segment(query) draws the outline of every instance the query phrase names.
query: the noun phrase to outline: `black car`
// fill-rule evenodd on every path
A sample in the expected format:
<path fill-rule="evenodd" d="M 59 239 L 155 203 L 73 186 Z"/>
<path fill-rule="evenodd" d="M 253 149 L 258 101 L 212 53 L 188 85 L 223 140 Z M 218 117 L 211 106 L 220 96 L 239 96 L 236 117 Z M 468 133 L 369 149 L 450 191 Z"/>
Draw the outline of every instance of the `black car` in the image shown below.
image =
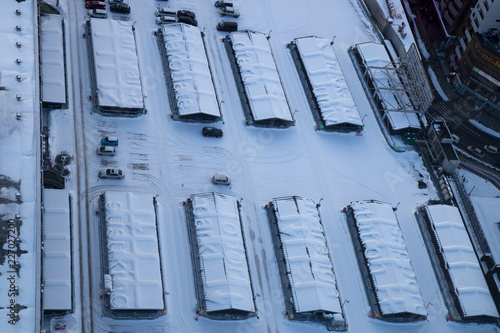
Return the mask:
<path fill-rule="evenodd" d="M 187 10 L 178 10 L 177 13 L 178 17 L 180 15 L 191 17 L 193 19 L 197 18 L 196 17 L 195 13 L 191 11 Z"/>
<path fill-rule="evenodd" d="M 237 31 L 238 27 L 238 26 L 237 22 L 232 22 L 222 21 L 224 22 L 219 22 L 216 27 L 217 30 L 220 31 L 225 31 L 229 32 L 233 31 Z"/>
<path fill-rule="evenodd" d="M 178 15 L 177 18 L 178 22 L 179 22 L 195 26 L 198 26 L 198 21 L 189 16 L 182 15 Z"/>
<path fill-rule="evenodd" d="M 130 7 L 128 4 L 122 3 L 113 3 L 111 4 L 110 5 L 110 11 L 116 13 L 129 14 L 131 11 Z"/>
<path fill-rule="evenodd" d="M 217 128 L 213 127 L 204 127 L 202 130 L 202 132 L 203 136 L 210 137 L 215 137 L 219 138 L 223 136 L 223 132 L 222 129 Z"/>
<path fill-rule="evenodd" d="M 233 3 L 227 2 L 221 1 L 223 0 L 217 0 L 219 1 L 215 1 L 214 5 L 216 5 L 214 6 L 218 8 L 227 7 L 233 7 Z"/>

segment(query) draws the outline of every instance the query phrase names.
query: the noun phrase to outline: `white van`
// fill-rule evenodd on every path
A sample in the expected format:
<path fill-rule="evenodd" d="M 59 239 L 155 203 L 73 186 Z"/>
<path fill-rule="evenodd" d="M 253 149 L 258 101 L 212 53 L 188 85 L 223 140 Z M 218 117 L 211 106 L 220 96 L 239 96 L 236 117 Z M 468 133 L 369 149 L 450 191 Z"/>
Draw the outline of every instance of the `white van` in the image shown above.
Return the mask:
<path fill-rule="evenodd" d="M 491 154 L 497 154 L 498 152 L 498 148 L 492 145 L 486 145 L 483 147 L 485 151 Z"/>
<path fill-rule="evenodd" d="M 98 9 L 92 9 L 88 11 L 88 15 L 89 17 L 100 18 L 107 18 L 107 14 L 106 10 Z"/>

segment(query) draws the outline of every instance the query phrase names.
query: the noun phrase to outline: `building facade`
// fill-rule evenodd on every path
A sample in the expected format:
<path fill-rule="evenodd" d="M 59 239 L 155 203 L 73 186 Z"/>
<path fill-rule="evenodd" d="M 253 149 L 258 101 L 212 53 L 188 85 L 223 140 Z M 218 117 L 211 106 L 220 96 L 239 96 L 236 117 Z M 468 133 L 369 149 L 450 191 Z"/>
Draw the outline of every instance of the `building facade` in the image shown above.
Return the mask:
<path fill-rule="evenodd" d="M 500 0 L 413 0 L 412 7 L 422 22 L 421 26 L 425 29 L 425 33 L 437 50 L 445 52 L 450 66 L 450 72 L 455 72 L 459 74 L 460 82 L 468 88 L 470 93 L 479 95 L 494 104 L 498 105 L 500 97 Z"/>

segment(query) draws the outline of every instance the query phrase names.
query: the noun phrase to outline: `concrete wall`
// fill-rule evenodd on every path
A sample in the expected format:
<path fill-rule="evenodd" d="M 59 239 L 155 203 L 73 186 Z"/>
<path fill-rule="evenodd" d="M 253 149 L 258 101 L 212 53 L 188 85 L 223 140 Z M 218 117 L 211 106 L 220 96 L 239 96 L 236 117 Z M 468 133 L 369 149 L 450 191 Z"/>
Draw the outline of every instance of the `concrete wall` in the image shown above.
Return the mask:
<path fill-rule="evenodd" d="M 400 35 L 394 29 L 391 24 L 387 23 L 385 14 L 378 4 L 377 0 L 363 0 L 366 6 L 370 13 L 372 19 L 376 26 L 385 38 L 391 41 L 397 54 L 400 57 L 406 53 L 405 48 L 400 38 Z"/>

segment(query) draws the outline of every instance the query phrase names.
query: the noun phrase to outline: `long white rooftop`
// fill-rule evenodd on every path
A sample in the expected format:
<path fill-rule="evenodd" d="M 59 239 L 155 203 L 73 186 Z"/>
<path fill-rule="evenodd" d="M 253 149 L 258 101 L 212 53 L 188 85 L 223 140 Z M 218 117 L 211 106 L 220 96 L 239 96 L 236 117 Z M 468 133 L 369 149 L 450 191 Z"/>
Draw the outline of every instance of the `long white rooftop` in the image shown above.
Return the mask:
<path fill-rule="evenodd" d="M 329 40 L 323 38 L 313 37 L 295 38 L 296 45 L 318 104 L 324 121 L 326 126 L 337 125 L 347 123 L 362 126 L 362 122 L 357 108 L 355 104 L 340 66 Z"/>
<path fill-rule="evenodd" d="M 292 121 L 291 114 L 273 57 L 269 42 L 264 34 L 247 31 L 241 32 L 232 32 L 230 36 L 234 53 L 244 86 L 252 114 L 255 121 L 274 119 L 279 119 L 287 121 Z"/>
<path fill-rule="evenodd" d="M 143 108 L 143 98 L 134 33 L 129 22 L 120 20 L 91 18 L 90 20 L 93 58 L 97 93 L 99 106 L 111 108 L 139 109 Z"/>
<path fill-rule="evenodd" d="M 110 294 L 110 308 L 116 310 L 159 310 L 164 309 L 163 290 L 157 233 L 156 218 L 153 202 L 153 195 L 146 193 L 118 192 L 107 191 L 104 195 L 105 218 L 108 270 L 112 278 L 112 288 Z"/>
<path fill-rule="evenodd" d="M 65 70 L 63 40 L 63 20 L 61 15 L 44 15 L 40 17 L 40 25 L 41 31 L 40 35 L 41 51 L 41 74 L 42 78 L 41 93 L 43 102 L 65 104 L 66 102 L 66 93 Z"/>
<path fill-rule="evenodd" d="M 351 203 L 360 239 L 365 249 L 365 256 L 374 286 L 380 309 L 383 315 L 391 315 L 403 313 L 415 314 L 423 316 L 427 314 L 421 294 L 399 225 L 391 205 L 379 202 L 360 201 Z"/>
<path fill-rule="evenodd" d="M 315 204 L 312 200 L 295 197 L 273 199 L 273 203 L 283 252 L 286 264 L 288 278 L 292 292 L 294 309 L 297 313 L 306 312 L 323 311 L 333 313 L 342 313 L 335 277 L 330 259 L 322 224 Z"/>
<path fill-rule="evenodd" d="M 434 205 L 426 207 L 427 215 L 434 227 L 435 235 L 440 246 L 440 253 L 447 264 L 447 268 L 450 274 L 452 282 L 465 317 L 486 316 L 498 318 L 499 314 L 496 308 L 487 285 L 476 255 L 459 211 L 457 207 L 445 205 Z"/>
<path fill-rule="evenodd" d="M 43 189 L 43 196 L 44 207 L 43 214 L 43 239 L 44 243 L 43 254 L 43 278 L 44 290 L 43 295 L 43 310 L 72 310 L 72 289 L 71 256 L 72 250 L 71 246 L 69 196 L 68 190 Z"/>
<path fill-rule="evenodd" d="M 491 253 L 496 260 L 500 260 L 500 197 L 485 197 L 471 196 L 470 199 L 473 205 L 479 221 L 484 232 L 484 235 L 488 243 Z"/>
<path fill-rule="evenodd" d="M 388 75 L 388 71 L 381 69 L 386 67 L 390 69 L 394 68 L 384 44 L 369 42 L 365 43 L 357 44 L 356 47 L 366 67 L 370 69 L 371 79 L 375 85 L 381 88 L 390 88 L 390 79 Z M 385 90 L 380 90 L 382 103 L 387 111 L 388 116 L 391 126 L 394 130 L 398 130 L 406 128 L 421 128 L 417 114 L 413 112 L 409 112 L 397 111 L 398 108 L 405 109 L 409 102 L 408 97 L 405 92 Z"/>
<path fill-rule="evenodd" d="M 181 23 L 175 24 L 163 25 L 162 30 L 168 61 L 168 65 L 170 70 L 178 111 L 180 116 L 192 115 L 201 113 L 217 117 L 221 117 L 210 70 L 200 29 L 196 27 Z"/>
<path fill-rule="evenodd" d="M 33 0 L 19 1 L 2 1 L 0 13 L 0 86 L 6 89 L 0 91 L 0 172 L 3 182 L 0 198 L 5 199 L 0 201 L 0 210 L 4 219 L 12 219 L 20 212 L 22 224 L 18 224 L 15 236 L 23 239 L 20 248 L 23 252 L 20 256 L 13 256 L 20 263 L 19 276 L 9 265 L 9 258 L 5 255 L 5 261 L 0 266 L 0 317 L 3 321 L 0 326 L 1 333 L 40 331 L 40 311 L 38 298 L 40 281 L 38 277 L 37 266 L 40 254 L 39 241 L 41 237 L 38 226 L 41 216 L 39 203 L 41 194 L 40 188 L 39 153 L 40 127 L 39 118 L 40 110 L 39 105 L 40 97 L 38 93 L 37 28 L 34 20 L 36 4 Z M 18 312 L 19 320 L 14 325 L 8 324 L 11 304 L 18 304 L 24 307 Z M 8 292 L 12 280 L 19 289 L 19 294 L 10 297 Z M 21 203 L 16 199 L 15 194 L 18 190 L 22 196 Z M 17 41 L 21 42 L 22 48 L 15 47 Z M 12 275 L 16 275 L 15 280 L 6 279 Z M 8 249 L 8 243 L 5 239 L 4 249 Z M 21 75 L 21 81 L 17 81 L 16 75 Z M 22 117 L 16 121 L 17 112 Z M 22 15 L 15 15 L 18 8 Z M 21 26 L 21 31 L 16 30 L 16 26 Z M 3 227 L 7 228 L 9 224 L 5 223 Z M 17 100 L 17 95 L 20 95 L 21 100 Z"/>
<path fill-rule="evenodd" d="M 195 194 L 191 196 L 195 228 L 199 253 L 201 276 L 207 312 L 230 310 L 234 309 L 243 311 L 254 312 L 255 308 L 242 231 L 237 200 L 234 197 L 218 193 Z"/>

